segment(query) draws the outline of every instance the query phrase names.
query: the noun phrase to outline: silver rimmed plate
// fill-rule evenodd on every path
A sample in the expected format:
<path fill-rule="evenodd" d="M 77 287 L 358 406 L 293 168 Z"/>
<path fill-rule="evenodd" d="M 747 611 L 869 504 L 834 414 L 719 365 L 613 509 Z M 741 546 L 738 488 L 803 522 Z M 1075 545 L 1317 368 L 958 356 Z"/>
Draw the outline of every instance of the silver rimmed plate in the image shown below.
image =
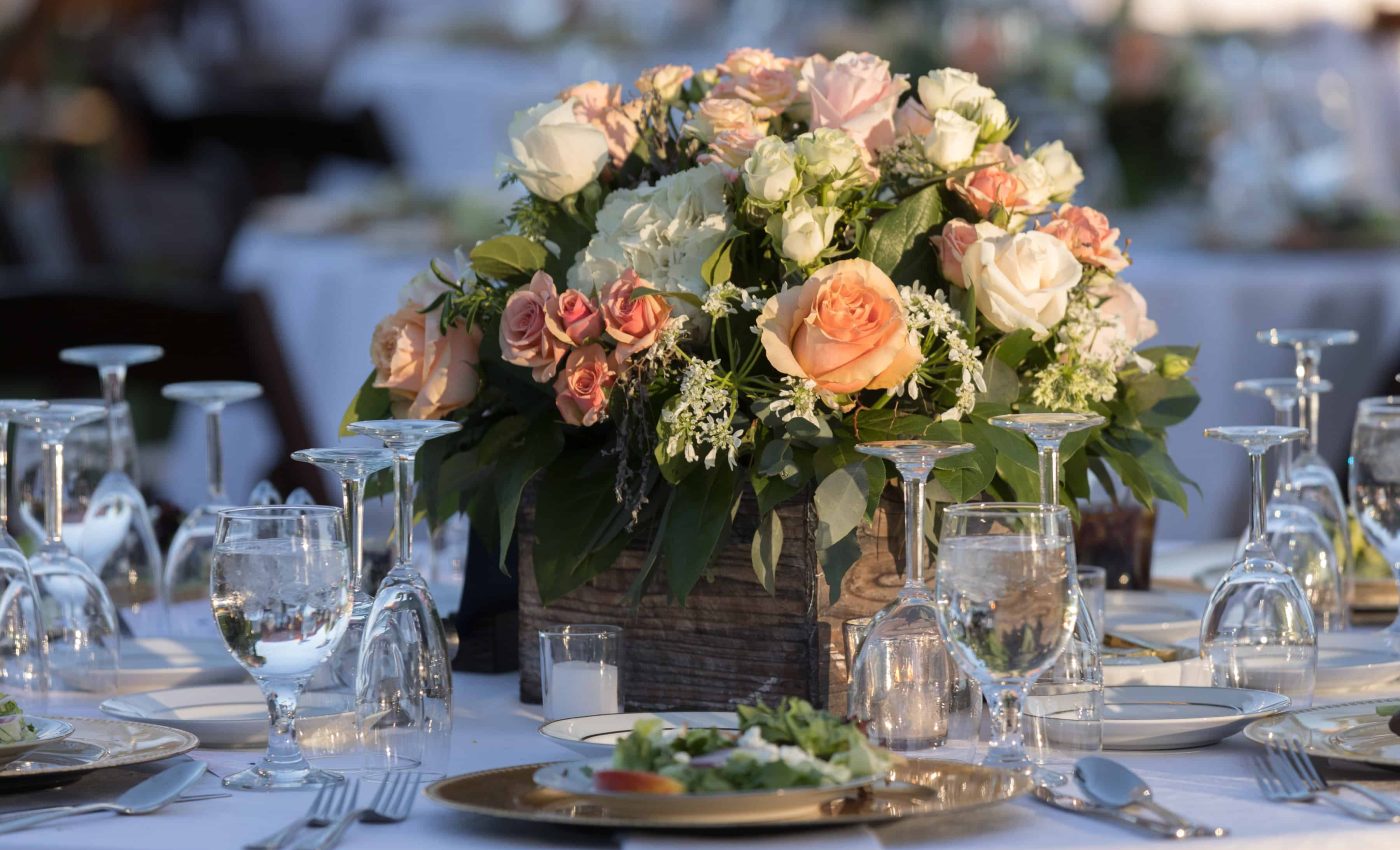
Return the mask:
<path fill-rule="evenodd" d="M 1315 683 L 1316 691 L 1354 691 L 1393 682 L 1400 678 L 1400 658 L 1392 651 L 1378 632 L 1340 632 L 1319 634 L 1318 639 L 1318 656 Z"/>
<path fill-rule="evenodd" d="M 1140 686 L 1121 686 L 1104 688 L 1103 748 L 1117 750 L 1156 750 L 1179 749 L 1213 745 L 1245 727 L 1252 721 L 1286 710 L 1290 703 L 1288 697 L 1269 692 L 1244 689 L 1208 687 Z"/>
<path fill-rule="evenodd" d="M 1105 595 L 1105 630 L 1111 634 L 1135 635 L 1155 641 L 1171 643 L 1199 636 L 1200 624 L 1200 612 L 1190 607 L 1181 595 L 1155 591 L 1108 591 Z"/>
<path fill-rule="evenodd" d="M 54 718 L 71 728 L 71 733 L 61 740 L 47 741 L 23 754 L 0 769 L 0 793 L 30 790 L 69 783 L 79 776 L 95 770 L 157 761 L 185 753 L 199 746 L 199 739 L 187 732 L 162 726 L 107 719 L 83 718 Z"/>
<path fill-rule="evenodd" d="M 268 712 L 266 699 L 254 683 L 180 688 L 118 696 L 104 701 L 99 707 L 106 715 L 125 720 L 154 723 L 185 731 L 198 737 L 202 746 L 210 748 L 261 748 L 267 744 Z M 304 742 L 317 736 L 321 730 L 354 710 L 350 698 L 345 695 L 321 692 L 307 692 L 298 700 L 297 721 L 298 733 Z"/>
<path fill-rule="evenodd" d="M 549 721 L 538 728 L 541 735 L 585 757 L 594 758 L 609 756 L 617 742 L 631 732 L 637 721 L 645 719 L 661 719 L 666 730 L 684 727 L 693 728 L 710 728 L 738 732 L 738 718 L 734 712 L 697 711 L 643 712 L 592 715 Z"/>
<path fill-rule="evenodd" d="M 1377 714 L 1376 707 L 1400 704 L 1400 698 L 1389 697 L 1308 708 L 1256 721 L 1245 729 L 1246 738 L 1259 743 L 1282 739 L 1296 739 L 1312 755 L 1334 759 L 1400 768 L 1400 737 L 1388 730 L 1388 718 Z"/>
<path fill-rule="evenodd" d="M 22 720 L 34 728 L 34 736 L 24 740 L 0 744 L 0 766 L 10 763 L 36 748 L 61 741 L 72 735 L 74 730 L 72 725 L 64 721 L 26 715 Z"/>

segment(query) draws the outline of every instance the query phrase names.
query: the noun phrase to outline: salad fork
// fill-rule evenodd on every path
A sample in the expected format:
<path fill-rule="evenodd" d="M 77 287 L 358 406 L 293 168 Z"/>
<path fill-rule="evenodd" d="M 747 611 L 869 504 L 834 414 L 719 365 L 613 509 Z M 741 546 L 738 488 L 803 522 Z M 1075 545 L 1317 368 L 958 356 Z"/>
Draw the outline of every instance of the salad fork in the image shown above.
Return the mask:
<path fill-rule="evenodd" d="M 385 780 L 368 807 L 353 809 L 344 813 L 327 831 L 321 839 L 310 846 L 310 850 L 329 850 L 335 846 L 352 824 L 358 821 L 368 823 L 397 823 L 407 818 L 413 805 L 422 774 L 415 772 L 409 773 L 399 772 L 386 775 Z"/>
<path fill-rule="evenodd" d="M 1400 823 L 1400 804 L 1393 800 L 1371 789 L 1356 783 L 1344 781 L 1330 782 L 1318 772 L 1298 739 L 1290 737 L 1280 749 L 1297 768 L 1305 784 L 1312 791 L 1318 793 L 1337 793 L 1343 789 L 1350 790 L 1367 798 L 1390 815 L 1392 820 Z M 1271 742 L 1267 746 L 1272 749 L 1278 746 Z"/>
<path fill-rule="evenodd" d="M 351 787 L 355 783 L 351 781 L 332 785 L 321 785 L 304 816 L 298 818 L 276 832 L 262 839 L 244 845 L 244 850 L 280 850 L 303 829 L 309 827 L 319 828 L 327 826 L 336 818 L 354 806 L 355 794 Z"/>
<path fill-rule="evenodd" d="M 1285 761 L 1279 752 L 1270 749 L 1266 757 L 1256 756 L 1252 759 L 1256 782 L 1266 799 L 1277 802 L 1314 802 L 1321 799 L 1353 817 L 1366 821 L 1377 822 L 1389 820 L 1389 815 L 1356 805 L 1331 794 L 1319 795 L 1309 789 L 1295 769 Z"/>

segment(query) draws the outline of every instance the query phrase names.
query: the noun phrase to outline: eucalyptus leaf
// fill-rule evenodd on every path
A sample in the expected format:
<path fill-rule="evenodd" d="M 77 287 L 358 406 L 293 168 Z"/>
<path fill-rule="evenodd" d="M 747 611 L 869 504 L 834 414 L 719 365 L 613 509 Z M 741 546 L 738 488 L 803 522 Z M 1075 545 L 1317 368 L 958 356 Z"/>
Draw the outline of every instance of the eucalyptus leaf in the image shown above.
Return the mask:
<path fill-rule="evenodd" d="M 858 531 L 854 530 L 828 547 L 818 549 L 817 557 L 829 587 L 829 601 L 833 604 L 840 598 L 841 586 L 845 573 L 860 559 L 861 549 L 858 538 Z"/>
<path fill-rule="evenodd" d="M 751 557 L 755 574 L 761 586 L 772 596 L 775 591 L 776 572 L 784 540 L 784 534 L 780 518 L 776 511 L 769 511 L 761 517 L 751 544 Z"/>
<path fill-rule="evenodd" d="M 846 536 L 859 525 L 866 512 L 868 493 L 868 478 L 863 458 L 827 475 L 817 486 L 813 499 L 819 524 L 817 531 L 818 546 L 830 545 Z"/>
<path fill-rule="evenodd" d="M 724 463 L 717 463 L 713 469 L 698 469 L 677 485 L 671 520 L 663 546 L 667 567 L 668 588 L 672 597 L 683 604 L 692 588 L 708 568 L 729 527 L 738 493 L 739 472 Z"/>

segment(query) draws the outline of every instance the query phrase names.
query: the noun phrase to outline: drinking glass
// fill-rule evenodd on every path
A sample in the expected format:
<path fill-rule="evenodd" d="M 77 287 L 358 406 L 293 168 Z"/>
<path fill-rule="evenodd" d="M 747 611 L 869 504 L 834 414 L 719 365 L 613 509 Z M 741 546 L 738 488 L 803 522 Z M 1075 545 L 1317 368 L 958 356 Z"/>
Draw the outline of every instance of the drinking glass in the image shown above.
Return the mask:
<path fill-rule="evenodd" d="M 258 506 L 220 510 L 217 515 L 209 591 L 215 621 L 231 655 L 255 678 L 269 705 L 270 722 L 267 752 L 258 764 L 223 779 L 225 787 L 253 790 L 276 790 L 339 783 L 342 775 L 311 767 L 299 748 L 295 723 L 298 699 L 315 670 L 330 657 L 348 627 L 353 600 L 342 510 L 320 506 Z"/>
<path fill-rule="evenodd" d="M 132 431 L 130 409 L 124 397 L 127 367 L 152 362 L 164 356 L 163 348 L 150 345 L 99 345 L 63 349 L 60 353 L 61 361 L 98 368 L 107 413 L 108 467 L 89 498 L 84 514 L 79 553 L 98 575 L 112 597 L 124 624 L 134 633 L 149 634 L 166 631 L 166 615 L 160 583 L 163 564 L 149 510 L 135 480 L 138 463 L 135 456 L 135 442 L 123 439 L 124 432 Z"/>
<path fill-rule="evenodd" d="M 966 443 L 911 441 L 889 441 L 857 444 L 858 452 L 892 461 L 903 479 L 906 581 L 893 602 L 874 615 L 852 665 L 848 715 L 865 724 L 866 733 L 877 743 L 900 752 L 933 751 L 944 757 L 970 757 L 975 751 L 981 703 L 971 683 L 954 668 L 938 629 L 933 595 L 925 580 L 925 484 L 938 459 L 972 451 L 974 447 Z"/>
<path fill-rule="evenodd" d="M 1104 638 L 1104 626 L 1107 584 L 1107 570 L 1103 567 L 1079 564 L 1077 568 L 1077 581 L 1096 634 L 1102 646 Z"/>
<path fill-rule="evenodd" d="M 416 768 L 427 777 L 444 775 L 450 751 L 452 686 L 446 634 L 428 586 L 413 564 L 414 458 L 425 441 L 461 430 L 458 422 L 431 420 L 376 420 L 351 423 L 350 432 L 381 439 L 393 455 L 398 547 L 395 563 L 379 586 L 362 638 L 355 685 L 357 722 L 366 756 L 366 769 L 373 773 Z"/>
<path fill-rule="evenodd" d="M 5 399 L 0 401 L 0 548 L 22 553 L 22 548 L 9 531 L 9 485 L 10 453 L 9 424 L 19 414 L 47 407 L 47 401 L 34 400 Z"/>
<path fill-rule="evenodd" d="M 539 629 L 540 653 L 540 670 L 544 718 L 548 720 L 621 712 L 623 703 L 621 674 L 623 629 L 610 625 L 568 625 Z"/>
<path fill-rule="evenodd" d="M 199 381 L 168 384 L 161 391 L 167 399 L 198 405 L 206 416 L 208 494 L 207 501 L 191 510 L 177 530 L 171 542 L 164 565 L 164 583 L 172 633 L 183 636 L 212 635 L 214 625 L 207 615 L 210 566 L 218 509 L 228 506 L 224 489 L 221 441 L 221 419 L 224 406 L 260 397 L 262 387 L 256 383 L 232 381 Z"/>
<path fill-rule="evenodd" d="M 1318 502 L 1304 498 L 1292 473 L 1292 446 L 1284 443 L 1276 453 L 1277 469 L 1273 489 L 1265 508 L 1265 530 L 1276 559 L 1291 573 L 1302 588 L 1312 607 L 1315 624 L 1322 631 L 1340 631 L 1347 627 L 1348 613 L 1340 564 L 1333 541 L 1318 510 Z M 1305 393 L 1304 386 L 1293 378 L 1266 378 L 1236 382 L 1235 390 L 1267 398 L 1275 412 L 1275 425 L 1294 428 L 1293 415 Z M 1248 528 L 1241 535 L 1236 557 L 1242 557 L 1251 539 Z M 1327 392 L 1331 385 L 1320 379 L 1313 388 L 1317 392 Z"/>
<path fill-rule="evenodd" d="M 1040 504 L 986 503 L 952 506 L 945 511 L 935 583 L 937 622 L 958 664 L 982 686 L 991 714 L 991 744 L 982 764 L 1027 771 L 1034 769 L 1023 743 L 1021 712 L 1030 684 L 1052 666 L 1071 641 L 1077 610 L 1072 524 L 1067 508 Z"/>
<path fill-rule="evenodd" d="M 261 506 L 278 505 L 283 503 L 283 499 L 280 493 L 270 481 L 262 479 L 255 485 L 250 493 L 248 502 L 249 506 Z"/>
<path fill-rule="evenodd" d="M 1225 426 L 1206 429 L 1205 435 L 1242 447 L 1251 460 L 1250 543 L 1211 593 L 1202 621 L 1200 635 L 1200 656 L 1206 660 L 1215 686 L 1265 690 L 1289 696 L 1296 709 L 1311 705 L 1315 679 L 1317 640 L 1311 605 L 1291 573 L 1277 560 L 1266 535 L 1263 460 L 1269 449 L 1306 436 L 1305 429 L 1280 426 Z"/>
<path fill-rule="evenodd" d="M 1307 390 L 1299 400 L 1300 426 L 1307 430 L 1306 440 L 1292 464 L 1291 475 L 1300 498 L 1318 511 L 1339 560 L 1344 593 L 1348 605 L 1354 594 L 1355 557 L 1353 552 L 1347 504 L 1335 472 L 1319 453 L 1320 393 L 1325 385 L 1320 378 L 1320 364 L 1323 350 L 1329 347 L 1354 344 L 1360 339 L 1356 331 L 1345 329 L 1272 329 L 1256 333 L 1259 341 L 1279 347 L 1292 346 L 1295 352 L 1295 375 Z"/>
<path fill-rule="evenodd" d="M 843 620 L 842 628 L 845 664 L 846 668 L 846 680 L 849 687 L 852 680 L 851 675 L 855 660 L 857 656 L 871 625 L 872 617 L 866 616 Z"/>
<path fill-rule="evenodd" d="M 1391 566 L 1396 580 L 1400 584 L 1400 396 L 1365 398 L 1358 406 L 1351 445 L 1350 478 L 1351 507 L 1368 542 L 1378 550 Z M 1400 653 L 1400 614 L 1382 633 L 1392 650 Z"/>
<path fill-rule="evenodd" d="M 40 715 L 47 714 L 50 683 L 47 648 L 38 595 L 31 570 L 21 552 L 0 547 L 0 692 L 17 702 L 26 713 Z"/>
<path fill-rule="evenodd" d="M 44 457 L 45 477 L 45 542 L 28 560 L 39 603 L 48 646 L 50 671 L 68 686 L 102 695 L 116 691 L 120 654 L 118 620 L 112 600 L 92 569 L 66 547 L 62 537 L 63 463 L 64 439 L 72 429 L 82 424 L 99 421 L 107 415 L 104 407 L 98 405 L 54 404 L 17 414 L 15 421 L 37 431 Z"/>
<path fill-rule="evenodd" d="M 65 541 L 71 550 L 83 555 L 84 522 L 97 487 L 110 468 L 111 445 L 110 420 L 105 418 L 78 426 L 69 432 L 64 441 L 62 522 Z M 46 479 L 41 442 L 35 430 L 22 428 L 15 433 L 12 470 L 14 516 L 21 545 L 31 551 L 43 542 L 45 531 L 44 511 Z M 129 419 L 118 417 L 118 438 L 127 449 L 134 448 L 134 437 Z M 72 404 L 104 407 L 106 403 L 100 398 L 49 399 L 49 404 Z"/>

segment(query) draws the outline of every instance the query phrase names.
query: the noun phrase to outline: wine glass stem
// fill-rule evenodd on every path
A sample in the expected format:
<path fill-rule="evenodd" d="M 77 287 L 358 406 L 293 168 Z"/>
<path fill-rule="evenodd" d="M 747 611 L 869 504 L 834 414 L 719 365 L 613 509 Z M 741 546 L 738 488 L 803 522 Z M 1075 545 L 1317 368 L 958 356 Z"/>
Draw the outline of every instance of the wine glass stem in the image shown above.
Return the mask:
<path fill-rule="evenodd" d="M 416 451 L 397 447 L 395 451 L 394 475 L 396 491 L 398 554 L 398 565 L 408 565 L 412 563 L 414 457 Z"/>
<path fill-rule="evenodd" d="M 0 532 L 8 533 L 8 510 L 9 490 L 8 483 L 9 461 L 9 423 L 7 419 L 0 419 Z"/>
<path fill-rule="evenodd" d="M 125 464 L 122 445 L 119 437 L 117 415 L 124 398 L 124 386 L 127 368 L 123 365 L 98 367 L 102 386 L 103 397 L 107 411 L 106 421 L 109 440 L 109 469 L 114 470 L 122 470 Z"/>
<path fill-rule="evenodd" d="M 295 769 L 306 766 L 297 738 L 295 719 L 298 700 L 305 685 L 305 680 L 264 680 L 259 683 L 267 700 L 270 720 L 267 751 L 264 763 L 283 769 Z"/>
<path fill-rule="evenodd" d="M 923 532 L 925 517 L 925 498 L 927 470 L 901 469 L 905 507 L 906 567 L 906 586 L 921 586 L 925 584 L 925 548 L 923 544 Z"/>
<path fill-rule="evenodd" d="M 1293 449 L 1291 443 L 1284 443 L 1278 447 L 1278 468 L 1274 490 L 1275 494 L 1290 489 L 1292 482 L 1292 471 Z M 1289 427 L 1293 426 L 1292 413 L 1292 403 L 1275 405 L 1275 425 Z"/>
<path fill-rule="evenodd" d="M 1040 499 L 1042 504 L 1051 505 L 1058 505 L 1060 455 L 1060 439 L 1035 439 L 1038 452 L 1040 487 Z"/>
<path fill-rule="evenodd" d="M 1021 728 L 1021 692 L 1017 687 L 1001 685 L 989 701 L 991 728 L 992 751 L 1004 758 L 1023 752 L 1023 742 Z"/>
<path fill-rule="evenodd" d="M 205 408 L 206 418 L 208 490 L 211 503 L 220 505 L 225 500 L 221 445 L 221 420 L 222 404 Z"/>
<path fill-rule="evenodd" d="M 1306 449 L 1310 454 L 1316 454 L 1318 450 L 1318 418 L 1319 394 L 1305 391 L 1299 398 L 1300 424 L 1308 430 Z M 1296 376 L 1305 390 L 1319 379 L 1321 352 L 1320 346 L 1300 345 L 1296 348 L 1297 354 Z"/>
<path fill-rule="evenodd" d="M 363 490 L 365 479 L 347 475 L 341 479 L 343 506 L 344 510 L 352 580 L 352 588 L 357 604 L 366 596 L 367 591 L 364 585 L 363 564 Z"/>
<path fill-rule="evenodd" d="M 1252 471 L 1251 482 L 1251 507 L 1249 532 L 1250 546 L 1265 545 L 1264 535 L 1265 525 L 1265 497 L 1263 467 L 1264 452 L 1260 450 L 1249 451 Z"/>
<path fill-rule="evenodd" d="M 52 547 L 62 545 L 63 442 L 45 437 L 41 443 L 45 461 L 46 487 L 45 519 L 46 533 L 46 546 Z"/>

